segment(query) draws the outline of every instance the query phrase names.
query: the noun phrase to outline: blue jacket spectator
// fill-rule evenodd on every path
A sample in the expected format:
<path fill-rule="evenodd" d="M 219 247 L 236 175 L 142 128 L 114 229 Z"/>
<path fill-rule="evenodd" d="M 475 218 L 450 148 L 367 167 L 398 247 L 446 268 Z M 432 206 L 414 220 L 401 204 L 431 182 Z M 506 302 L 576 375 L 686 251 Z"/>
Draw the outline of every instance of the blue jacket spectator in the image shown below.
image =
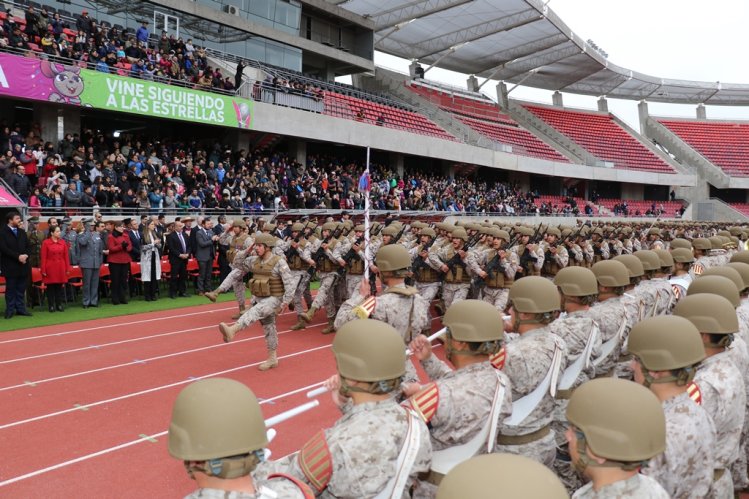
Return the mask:
<path fill-rule="evenodd" d="M 136 35 L 136 39 L 140 42 L 148 43 L 148 38 L 149 40 L 150 33 L 148 29 L 148 21 L 143 21 L 141 27 L 137 30 Z"/>

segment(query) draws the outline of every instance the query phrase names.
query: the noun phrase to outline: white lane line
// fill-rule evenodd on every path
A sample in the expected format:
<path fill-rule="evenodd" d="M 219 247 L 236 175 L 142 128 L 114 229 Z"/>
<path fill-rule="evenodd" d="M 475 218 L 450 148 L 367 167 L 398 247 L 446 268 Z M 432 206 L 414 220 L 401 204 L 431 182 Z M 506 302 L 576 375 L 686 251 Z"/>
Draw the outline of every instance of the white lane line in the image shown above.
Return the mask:
<path fill-rule="evenodd" d="M 235 307 L 229 307 L 225 308 L 215 309 L 198 312 L 187 313 L 169 316 L 119 323 L 105 325 L 78 329 L 74 330 L 40 335 L 6 340 L 0 341 L 0 344 L 4 344 L 34 340 L 52 338 L 66 335 L 99 330 L 103 329 L 133 325 L 178 318 L 214 313 L 235 309 Z M 107 319 L 117 319 L 118 317 L 104 318 Z"/>
<path fill-rule="evenodd" d="M 0 361 L 0 365 L 9 364 L 25 361 L 78 352 L 95 349 L 99 349 L 103 347 L 125 344 L 145 340 L 159 338 L 203 330 L 217 327 L 217 325 L 208 325 L 201 327 L 186 329 L 142 337 L 133 338 L 107 343 L 101 344 L 54 352 Z"/>
<path fill-rule="evenodd" d="M 218 343 L 213 345 L 147 358 L 135 361 L 98 368 L 39 380 L 28 380 L 18 384 L 0 388 L 0 392 L 18 388 L 26 388 L 36 386 L 39 384 L 66 379 L 128 366 L 150 362 L 207 350 L 224 347 L 258 339 L 264 338 L 264 335 L 259 335 L 227 343 Z M 320 326 L 327 323 L 319 323 L 306 326 L 312 328 Z M 278 332 L 279 335 L 296 332 L 291 330 Z"/>
<path fill-rule="evenodd" d="M 253 363 L 240 366 L 217 372 L 196 377 L 193 379 L 187 379 L 177 382 L 152 388 L 86 404 L 82 404 L 78 407 L 75 407 L 9 423 L 0 426 L 0 430 L 18 426 L 29 423 L 50 418 L 87 408 L 94 407 L 135 397 L 171 388 L 192 382 L 196 379 L 208 378 L 241 370 L 256 366 L 264 361 L 259 361 Z M 330 347 L 331 345 L 320 346 L 279 357 L 279 359 L 284 359 L 294 357 Z"/>
<path fill-rule="evenodd" d="M 79 457 L 44 468 L 37 470 L 0 482 L 0 488 L 9 485 L 49 472 L 104 455 L 110 453 L 135 445 L 145 442 L 152 442 L 153 439 L 167 435 L 168 430 L 150 435 L 146 435 L 141 438 Z M 300 388 L 260 401 L 261 405 L 302 392 L 307 391 L 322 384 L 322 382 Z"/>

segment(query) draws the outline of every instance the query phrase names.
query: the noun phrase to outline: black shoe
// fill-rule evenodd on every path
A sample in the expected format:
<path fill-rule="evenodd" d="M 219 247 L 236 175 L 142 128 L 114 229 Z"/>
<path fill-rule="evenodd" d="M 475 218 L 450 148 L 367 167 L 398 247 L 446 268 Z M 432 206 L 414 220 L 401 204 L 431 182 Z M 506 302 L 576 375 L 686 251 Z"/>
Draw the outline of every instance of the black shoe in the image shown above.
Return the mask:
<path fill-rule="evenodd" d="M 90 306 L 88 305 L 84 305 L 86 304 L 82 305 L 83 310 L 84 309 L 86 309 Z"/>
<path fill-rule="evenodd" d="M 17 315 L 21 316 L 25 316 L 30 317 L 34 315 L 32 313 L 27 311 L 22 311 L 24 312 L 17 312 Z"/>
<path fill-rule="evenodd" d="M 185 293 L 179 293 L 179 295 L 177 296 L 182 297 L 187 297 L 189 296 Z"/>
<path fill-rule="evenodd" d="M 50 305 L 48 309 L 50 313 L 54 313 L 55 311 L 55 307 L 51 306 Z"/>
<path fill-rule="evenodd" d="M 57 311 L 62 312 L 64 311 L 64 306 L 60 304 L 58 304 L 57 307 Z"/>
<path fill-rule="evenodd" d="M 176 295 L 172 294 L 170 294 L 169 297 L 171 299 L 176 299 Z"/>
<path fill-rule="evenodd" d="M 89 305 L 92 307 L 99 308 L 99 304 L 98 303 L 96 304 Z"/>
<path fill-rule="evenodd" d="M 6 312 L 5 314 L 5 318 L 8 319 L 12 318 L 14 316 L 14 312 Z"/>

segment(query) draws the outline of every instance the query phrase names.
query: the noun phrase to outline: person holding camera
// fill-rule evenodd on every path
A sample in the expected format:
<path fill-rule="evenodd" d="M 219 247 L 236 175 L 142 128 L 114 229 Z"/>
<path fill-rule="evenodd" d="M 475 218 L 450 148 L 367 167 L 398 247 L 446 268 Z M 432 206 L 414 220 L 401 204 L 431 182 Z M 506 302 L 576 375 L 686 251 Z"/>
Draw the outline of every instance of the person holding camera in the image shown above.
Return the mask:
<path fill-rule="evenodd" d="M 127 304 L 128 302 L 126 294 L 127 288 L 129 267 L 132 260 L 130 253 L 132 249 L 132 245 L 128 236 L 124 233 L 125 227 L 124 221 L 116 221 L 113 232 L 107 237 L 108 260 L 110 271 L 112 305 Z"/>

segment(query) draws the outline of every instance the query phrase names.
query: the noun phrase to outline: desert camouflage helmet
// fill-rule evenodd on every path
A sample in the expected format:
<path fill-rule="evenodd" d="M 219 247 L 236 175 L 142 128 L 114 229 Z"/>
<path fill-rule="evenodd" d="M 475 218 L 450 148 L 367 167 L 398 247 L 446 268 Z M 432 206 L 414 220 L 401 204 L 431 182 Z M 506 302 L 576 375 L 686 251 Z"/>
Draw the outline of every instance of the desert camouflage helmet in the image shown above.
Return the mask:
<path fill-rule="evenodd" d="M 545 233 L 549 235 L 553 235 L 559 238 L 562 236 L 561 232 L 558 228 L 554 227 L 550 227 L 546 229 Z"/>
<path fill-rule="evenodd" d="M 734 284 L 739 292 L 740 294 L 745 289 L 745 285 L 740 273 L 737 270 L 727 266 L 720 266 L 718 267 L 712 267 L 704 270 L 699 278 L 716 275 L 725 277 L 731 280 Z"/>
<path fill-rule="evenodd" d="M 246 222 L 242 219 L 235 219 L 231 222 L 233 227 L 239 227 L 240 229 L 244 229 L 248 228 Z"/>
<path fill-rule="evenodd" d="M 428 226 L 423 222 L 417 220 L 411 223 L 410 226 L 413 229 L 422 229 Z"/>
<path fill-rule="evenodd" d="M 739 262 L 749 264 L 749 251 L 740 251 L 734 254 L 733 254 L 730 260 L 732 263 L 735 262 Z"/>
<path fill-rule="evenodd" d="M 723 247 L 724 241 L 718 236 L 713 236 L 707 239 L 709 240 L 711 247 L 711 249 L 722 249 Z"/>
<path fill-rule="evenodd" d="M 656 227 L 653 227 L 648 230 L 648 235 L 656 235 L 660 236 L 661 234 L 661 229 L 660 229 Z"/>
<path fill-rule="evenodd" d="M 668 250 L 660 249 L 651 250 L 658 256 L 660 262 L 660 268 L 670 268 L 674 266 L 674 260 L 672 254 Z"/>
<path fill-rule="evenodd" d="M 300 232 L 304 230 L 304 224 L 297 222 L 293 224 L 291 228 L 292 232 Z"/>
<path fill-rule="evenodd" d="M 659 257 L 654 251 L 650 250 L 640 250 L 634 252 L 634 256 L 638 258 L 641 262 L 643 266 L 644 272 L 649 272 L 659 270 L 661 266 Z"/>
<path fill-rule="evenodd" d="M 577 297 L 594 295 L 598 295 L 598 282 L 595 273 L 588 268 L 572 266 L 560 269 L 553 280 L 554 284 L 559 287 L 564 295 Z"/>
<path fill-rule="evenodd" d="M 324 231 L 335 231 L 339 225 L 335 222 L 327 222 L 323 224 L 321 229 Z"/>
<path fill-rule="evenodd" d="M 735 236 L 738 237 L 742 235 L 743 230 L 742 228 L 737 226 L 734 226 L 729 228 L 729 232 L 731 236 Z"/>
<path fill-rule="evenodd" d="M 363 224 L 359 224 L 355 226 L 354 225 L 353 230 L 355 232 L 363 232 L 365 231 L 365 227 Z"/>
<path fill-rule="evenodd" d="M 744 284 L 744 291 L 749 287 L 749 264 L 741 262 L 731 262 L 725 266 L 735 269 L 741 276 L 742 280 Z"/>
<path fill-rule="evenodd" d="M 277 225 L 273 223 L 267 223 L 263 226 L 262 230 L 263 232 L 267 232 L 269 233 L 275 231 L 277 227 Z"/>
<path fill-rule="evenodd" d="M 594 264 L 591 269 L 600 285 L 606 287 L 624 287 L 630 285 L 630 274 L 628 269 L 622 262 L 615 260 L 603 260 Z"/>
<path fill-rule="evenodd" d="M 693 253 L 691 248 L 677 248 L 671 250 L 671 255 L 675 263 L 692 263 L 695 261 Z"/>
<path fill-rule="evenodd" d="M 683 238 L 676 238 L 671 241 L 670 245 L 670 249 L 672 250 L 680 248 L 688 249 L 691 250 L 692 248 L 692 243 L 689 241 Z"/>
<path fill-rule="evenodd" d="M 509 291 L 508 301 L 519 313 L 531 313 L 531 314 L 552 312 L 560 310 L 560 297 L 556 287 L 552 282 L 542 277 L 536 276 L 526 276 L 514 282 Z"/>
<path fill-rule="evenodd" d="M 400 231 L 400 229 L 392 224 L 390 224 L 381 231 L 381 235 L 394 236 L 398 235 Z"/>
<path fill-rule="evenodd" d="M 255 244 L 262 244 L 269 247 L 274 247 L 277 242 L 277 238 L 269 234 L 265 233 L 261 233 L 256 236 L 255 240 Z"/>
<path fill-rule="evenodd" d="M 735 283 L 726 277 L 718 275 L 711 275 L 698 278 L 692 282 L 687 290 L 687 296 L 709 293 L 718 295 L 723 297 L 729 301 L 733 306 L 735 310 L 740 304 L 740 295 Z"/>
<path fill-rule="evenodd" d="M 175 458 L 185 461 L 204 461 L 245 454 L 262 449 L 268 445 L 265 423 L 256 397 L 248 387 L 238 381 L 222 378 L 210 378 L 191 383 L 180 392 L 174 404 L 168 438 L 169 453 Z"/>
<path fill-rule="evenodd" d="M 372 382 L 396 379 L 404 375 L 406 358 L 404 342 L 401 336 L 392 326 L 380 321 L 369 319 L 357 319 L 344 324 L 338 331 L 332 344 L 332 348 L 337 364 L 338 371 L 342 377 L 352 380 L 366 382 Z"/>
<path fill-rule="evenodd" d="M 450 237 L 460 239 L 464 241 L 468 241 L 468 236 L 466 231 L 464 228 L 460 227 L 456 227 L 456 228 L 452 230 Z"/>
<path fill-rule="evenodd" d="M 383 246 L 378 250 L 375 258 L 378 269 L 386 272 L 407 269 L 411 264 L 411 259 L 408 250 L 403 246 L 399 244 L 392 244 Z"/>
<path fill-rule="evenodd" d="M 635 278 L 643 276 L 645 271 L 643 265 L 642 261 L 637 256 L 633 255 L 618 255 L 613 260 L 621 263 L 625 265 L 629 272 L 630 278 Z"/>
<path fill-rule="evenodd" d="M 662 371 L 675 370 L 692 366 L 703 360 L 705 356 L 704 347 L 698 330 L 687 318 L 673 315 L 663 315 L 646 319 L 634 325 L 630 333 L 628 341 L 628 351 L 638 358 L 643 367 L 650 371 Z"/>
<path fill-rule="evenodd" d="M 577 388 L 571 396 L 566 412 L 568 421 L 584 434 L 584 444 L 596 455 L 607 460 L 623 463 L 635 463 L 635 468 L 640 466 L 643 462 L 665 451 L 666 430 L 665 418 L 661 403 L 649 389 L 630 381 L 605 377 L 588 381 Z M 582 458 L 587 456 L 584 449 L 577 448 Z M 585 466 L 594 465 L 591 461 L 586 459 Z"/>
<path fill-rule="evenodd" d="M 420 235 L 424 236 L 428 236 L 432 238 L 436 238 L 436 233 L 433 228 L 427 227 L 426 227 L 421 230 Z"/>
<path fill-rule="evenodd" d="M 509 498 L 540 499 L 568 499 L 569 495 L 558 477 L 544 465 L 524 456 L 494 453 L 475 457 L 456 465 L 442 480 L 436 495 L 436 499 L 486 499 L 502 497 Z"/>
<path fill-rule="evenodd" d="M 720 230 L 719 232 L 718 230 L 717 236 L 724 237 L 729 237 L 731 236 L 731 232 L 728 230 Z"/>
<path fill-rule="evenodd" d="M 509 243 L 511 239 L 509 232 L 505 230 L 499 229 L 498 228 L 496 236 L 494 237 L 502 239 L 506 242 Z"/>
<path fill-rule="evenodd" d="M 697 329 L 700 333 L 704 333 L 725 335 L 738 333 L 739 327 L 738 317 L 732 304 L 722 296 L 710 293 L 703 293 L 685 296 L 673 309 L 673 315 L 688 319 Z"/>
<path fill-rule="evenodd" d="M 443 318 L 443 324 L 448 328 L 453 339 L 468 342 L 482 342 L 499 340 L 503 338 L 503 319 L 501 313 L 492 305 L 481 300 L 468 299 L 456 302 L 448 308 Z"/>
<path fill-rule="evenodd" d="M 696 238 L 692 240 L 692 247 L 697 250 L 706 251 L 712 249 L 712 245 L 709 239 L 705 238 Z"/>

